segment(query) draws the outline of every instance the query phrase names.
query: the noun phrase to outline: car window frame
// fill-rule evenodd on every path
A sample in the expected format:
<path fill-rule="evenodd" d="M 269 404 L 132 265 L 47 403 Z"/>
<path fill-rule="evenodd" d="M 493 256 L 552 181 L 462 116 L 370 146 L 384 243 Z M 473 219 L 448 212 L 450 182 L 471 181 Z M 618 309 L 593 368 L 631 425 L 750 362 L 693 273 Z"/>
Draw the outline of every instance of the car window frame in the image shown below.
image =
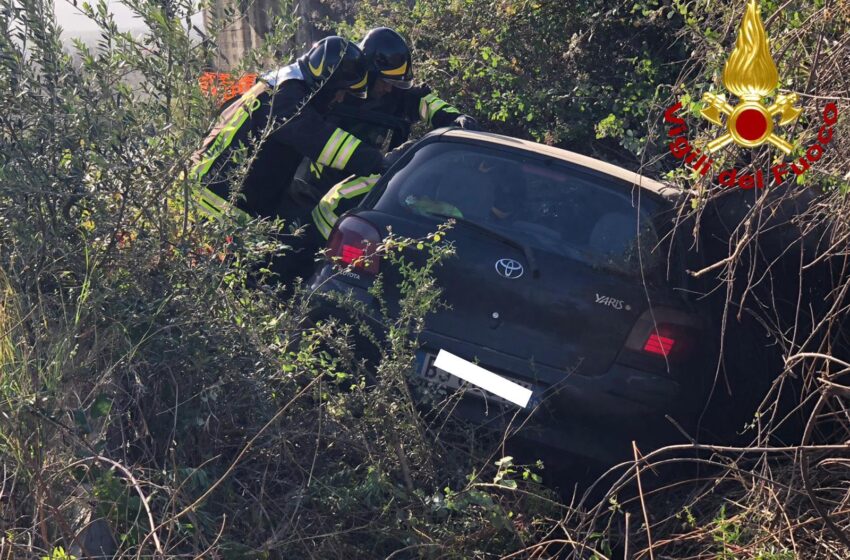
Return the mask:
<path fill-rule="evenodd" d="M 407 166 L 419 151 L 432 144 L 451 143 L 466 145 L 509 154 L 517 154 L 547 166 L 562 167 L 566 170 L 598 178 L 608 184 L 597 188 L 610 189 L 622 189 L 621 194 L 627 197 L 645 196 L 658 206 L 657 211 L 647 213 L 660 242 L 671 232 L 671 224 L 662 217 L 673 209 L 671 203 L 661 195 L 619 178 L 579 164 L 521 148 L 466 138 L 444 137 L 445 130 L 439 130 L 426 135 L 410 148 L 379 180 L 359 206 L 364 208 L 373 209 L 386 193 L 387 188 L 392 178 Z M 660 282 L 667 283 L 685 284 L 686 273 L 667 275 L 668 263 L 666 256 L 652 269 L 636 273 L 626 271 L 616 267 L 601 267 L 604 271 L 631 278 L 641 278 L 649 285 L 655 285 Z M 682 247 L 674 241 L 674 263 L 684 264 L 685 258 Z M 588 266 L 595 267 L 594 263 L 586 262 Z M 638 209 L 640 203 L 636 203 L 633 208 Z"/>

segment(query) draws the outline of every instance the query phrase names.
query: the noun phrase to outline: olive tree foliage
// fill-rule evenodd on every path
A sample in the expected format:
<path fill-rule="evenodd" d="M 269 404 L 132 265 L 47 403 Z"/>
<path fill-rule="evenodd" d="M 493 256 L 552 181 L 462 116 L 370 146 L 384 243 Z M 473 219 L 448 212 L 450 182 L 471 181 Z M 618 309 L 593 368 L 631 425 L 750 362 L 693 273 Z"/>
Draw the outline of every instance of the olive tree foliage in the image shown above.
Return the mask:
<path fill-rule="evenodd" d="M 244 225 L 203 221 L 186 201 L 192 185 L 184 179 L 190 156 L 214 121 L 218 105 L 200 93 L 197 79 L 213 58 L 218 31 L 241 13 L 236 9 L 203 31 L 192 29 L 191 17 L 200 7 L 189 2 L 125 1 L 147 29 L 139 35 L 119 30 L 105 3 L 77 7 L 100 25 L 100 41 L 92 48 L 79 43 L 66 52 L 50 0 L 1 0 L 0 13 L 0 306 L 0 557 L 63 558 L 106 552 L 123 557 L 291 557 L 298 553 L 327 557 L 383 557 L 398 551 L 423 549 L 469 557 L 474 549 L 509 553 L 533 537 L 543 525 L 511 523 L 512 510 L 523 507 L 530 522 L 555 508 L 529 471 L 489 455 L 452 454 L 419 419 L 405 382 L 424 314 L 439 303 L 432 270 L 452 251 L 439 233 L 420 240 L 392 240 L 378 249 L 401 268 L 403 304 L 396 315 L 384 317 L 390 335 L 383 340 L 358 322 L 310 319 L 315 297 L 294 285 L 284 292 L 265 267 L 270 255 L 286 259 L 287 243 L 279 224 L 256 221 Z M 240 68 L 253 71 L 289 61 L 268 56 L 294 34 L 293 5 L 283 4 L 268 49 L 250 53 Z M 411 256 L 425 266 L 401 266 Z M 364 361 L 365 345 L 377 361 Z"/>

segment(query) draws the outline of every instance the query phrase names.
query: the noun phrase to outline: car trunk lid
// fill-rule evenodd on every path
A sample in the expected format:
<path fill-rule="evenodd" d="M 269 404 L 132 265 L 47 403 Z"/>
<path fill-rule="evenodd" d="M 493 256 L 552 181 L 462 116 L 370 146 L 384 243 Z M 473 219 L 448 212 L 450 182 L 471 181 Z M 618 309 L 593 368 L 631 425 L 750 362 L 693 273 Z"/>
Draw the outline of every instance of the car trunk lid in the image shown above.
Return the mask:
<path fill-rule="evenodd" d="M 443 291 L 442 299 L 449 307 L 432 310 L 425 323 L 428 331 L 521 358 L 529 364 L 528 378 L 534 377 L 533 364 L 537 363 L 562 371 L 572 371 L 581 375 L 596 375 L 604 373 L 617 357 L 636 320 L 647 307 L 645 290 L 639 281 L 585 262 L 538 248 L 531 249 L 539 274 L 532 273 L 526 252 L 515 245 L 457 222 L 446 234 L 446 241 L 454 244 L 456 255 L 445 260 L 436 273 L 437 283 Z M 382 222 L 379 227 L 391 224 L 394 232 L 409 237 L 422 237 L 435 229 L 434 224 L 370 213 L 370 221 Z M 392 303 L 401 295 L 395 289 L 401 278 L 398 270 L 386 266 L 384 270 L 389 299 Z M 425 256 L 411 252 L 410 259 L 419 260 Z M 540 379 L 553 384 L 557 379 Z"/>

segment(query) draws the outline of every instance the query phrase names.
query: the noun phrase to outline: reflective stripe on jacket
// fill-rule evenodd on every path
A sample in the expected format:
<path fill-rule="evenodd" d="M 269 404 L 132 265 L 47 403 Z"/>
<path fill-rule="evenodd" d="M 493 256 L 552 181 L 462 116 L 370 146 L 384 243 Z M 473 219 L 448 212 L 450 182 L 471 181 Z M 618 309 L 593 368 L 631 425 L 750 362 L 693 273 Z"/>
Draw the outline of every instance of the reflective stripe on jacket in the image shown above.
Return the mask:
<path fill-rule="evenodd" d="M 326 240 L 329 236 L 331 231 L 339 217 L 336 213 L 341 201 L 345 199 L 352 199 L 367 194 L 374 186 L 380 177 L 379 173 L 367 176 L 351 177 L 333 186 L 313 210 L 313 220 L 318 230 Z"/>
<path fill-rule="evenodd" d="M 361 140 L 341 129 L 337 128 L 328 140 L 316 161 L 317 165 L 326 166 L 340 170 L 344 170 L 353 153 L 361 143 Z"/>
<path fill-rule="evenodd" d="M 460 111 L 445 101 L 433 94 L 428 86 L 418 86 L 405 90 L 395 88 L 383 96 L 375 100 L 367 99 L 346 98 L 339 107 L 333 109 L 330 114 L 331 118 L 337 118 L 337 123 L 340 128 L 351 132 L 366 143 L 380 149 L 391 132 L 391 125 L 381 124 L 369 120 L 368 114 L 383 114 L 408 125 L 392 131 L 392 141 L 389 146 L 391 150 L 406 141 L 411 124 L 423 119 L 432 128 L 448 126 L 460 115 Z M 312 160 L 310 169 L 311 176 L 303 178 L 323 191 L 340 179 L 339 174 L 324 172 L 324 167 L 339 168 L 332 165 L 328 165 L 325 160 Z M 358 119 L 358 111 L 368 116 L 364 119 Z"/>
<path fill-rule="evenodd" d="M 268 89 L 268 85 L 262 82 L 258 82 L 236 102 L 222 112 L 216 125 L 207 137 L 201 150 L 196 155 L 197 162 L 192 171 L 195 177 L 200 180 L 207 174 L 212 166 L 225 150 L 229 148 L 234 138 L 253 112 L 260 108 L 261 102 L 258 97 Z"/>
<path fill-rule="evenodd" d="M 325 118 L 327 95 L 311 90 L 305 81 L 297 79 L 297 66 L 289 66 L 267 75 L 244 95 L 221 113 L 217 123 L 193 158 L 192 176 L 202 188 L 210 191 L 215 197 L 197 194 L 205 212 L 221 211 L 221 202 L 232 200 L 232 181 L 240 179 L 238 196 L 235 200 L 238 207 L 252 217 L 286 217 L 302 211 L 305 219 L 311 208 L 298 209 L 298 202 L 290 196 L 290 184 L 301 160 L 306 157 L 334 168 L 359 175 L 367 175 L 379 170 L 382 160 L 382 153 L 343 130 L 332 125 Z M 254 156 L 244 174 L 234 174 L 245 158 L 242 154 Z M 253 155 L 249 150 L 255 147 L 258 151 Z"/>
<path fill-rule="evenodd" d="M 458 115 L 460 114 L 459 110 L 449 104 L 432 93 L 429 93 L 422 97 L 419 104 L 419 117 L 423 120 L 431 127 L 435 116 L 441 111 L 447 114 Z"/>

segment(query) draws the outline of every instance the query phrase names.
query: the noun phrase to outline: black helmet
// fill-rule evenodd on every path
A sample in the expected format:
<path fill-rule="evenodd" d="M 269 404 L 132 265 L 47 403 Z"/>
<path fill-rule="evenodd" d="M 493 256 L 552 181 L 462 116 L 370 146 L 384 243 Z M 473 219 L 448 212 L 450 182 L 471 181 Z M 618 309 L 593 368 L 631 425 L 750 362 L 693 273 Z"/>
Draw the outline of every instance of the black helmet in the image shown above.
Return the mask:
<path fill-rule="evenodd" d="M 300 60 L 303 71 L 316 82 L 322 82 L 322 87 L 331 90 L 345 89 L 358 97 L 365 98 L 367 85 L 368 71 L 368 64 L 361 50 L 356 44 L 338 36 L 329 36 L 318 41 Z"/>
<path fill-rule="evenodd" d="M 369 31 L 359 45 L 370 66 L 370 70 L 378 77 L 402 89 L 407 89 L 411 87 L 413 78 L 411 54 L 406 41 L 395 31 L 386 27 L 379 27 Z"/>

